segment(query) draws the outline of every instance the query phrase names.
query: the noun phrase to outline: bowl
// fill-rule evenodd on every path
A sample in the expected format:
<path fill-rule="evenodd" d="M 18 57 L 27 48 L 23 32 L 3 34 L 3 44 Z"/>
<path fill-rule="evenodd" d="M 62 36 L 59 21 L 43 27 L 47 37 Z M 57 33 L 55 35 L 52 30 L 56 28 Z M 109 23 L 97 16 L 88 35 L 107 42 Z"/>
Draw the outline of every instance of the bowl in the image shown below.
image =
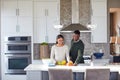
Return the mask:
<path fill-rule="evenodd" d="M 49 65 L 51 63 L 51 59 L 49 58 L 47 59 L 42 59 L 42 63 L 45 65 Z"/>
<path fill-rule="evenodd" d="M 96 52 L 98 53 L 93 53 L 93 55 L 94 55 L 96 59 L 101 59 L 103 57 L 104 53 Z"/>

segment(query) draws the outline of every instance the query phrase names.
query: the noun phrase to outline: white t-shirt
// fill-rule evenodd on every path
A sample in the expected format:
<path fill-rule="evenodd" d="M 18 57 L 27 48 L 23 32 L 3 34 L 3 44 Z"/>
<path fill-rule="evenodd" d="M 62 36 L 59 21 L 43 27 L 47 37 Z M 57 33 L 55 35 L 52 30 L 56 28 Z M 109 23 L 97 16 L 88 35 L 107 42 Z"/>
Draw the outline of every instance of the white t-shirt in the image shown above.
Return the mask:
<path fill-rule="evenodd" d="M 57 61 L 61 61 L 67 59 L 68 62 L 70 58 L 69 57 L 69 50 L 67 45 L 65 45 L 61 47 L 59 47 L 55 45 L 53 45 L 51 51 L 51 60 L 56 62 Z"/>

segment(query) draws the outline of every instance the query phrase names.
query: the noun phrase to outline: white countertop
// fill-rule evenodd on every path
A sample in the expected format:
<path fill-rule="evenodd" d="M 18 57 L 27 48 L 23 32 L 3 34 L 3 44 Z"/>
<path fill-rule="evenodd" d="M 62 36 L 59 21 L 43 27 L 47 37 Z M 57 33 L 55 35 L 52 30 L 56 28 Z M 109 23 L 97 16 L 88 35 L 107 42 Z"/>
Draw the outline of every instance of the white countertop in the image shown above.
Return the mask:
<path fill-rule="evenodd" d="M 116 71 L 120 73 L 120 64 L 108 64 L 104 66 L 100 65 L 98 66 L 88 65 L 84 64 L 80 64 L 77 66 L 67 66 L 57 65 L 53 67 L 50 67 L 46 65 L 38 64 L 31 64 L 28 66 L 23 70 L 28 71 L 48 71 L 49 68 L 60 69 L 72 69 L 73 72 L 85 72 L 87 68 L 88 69 L 110 69 L 111 72 L 116 72 Z"/>

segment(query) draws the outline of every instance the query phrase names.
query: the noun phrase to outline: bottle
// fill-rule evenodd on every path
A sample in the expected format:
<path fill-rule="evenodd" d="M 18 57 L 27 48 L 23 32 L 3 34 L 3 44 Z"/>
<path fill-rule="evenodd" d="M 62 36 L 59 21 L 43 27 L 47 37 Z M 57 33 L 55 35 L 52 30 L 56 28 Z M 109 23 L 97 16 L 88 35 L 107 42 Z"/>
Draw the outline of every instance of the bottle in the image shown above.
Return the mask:
<path fill-rule="evenodd" d="M 103 53 L 103 50 L 101 49 L 98 51 L 101 53 Z"/>

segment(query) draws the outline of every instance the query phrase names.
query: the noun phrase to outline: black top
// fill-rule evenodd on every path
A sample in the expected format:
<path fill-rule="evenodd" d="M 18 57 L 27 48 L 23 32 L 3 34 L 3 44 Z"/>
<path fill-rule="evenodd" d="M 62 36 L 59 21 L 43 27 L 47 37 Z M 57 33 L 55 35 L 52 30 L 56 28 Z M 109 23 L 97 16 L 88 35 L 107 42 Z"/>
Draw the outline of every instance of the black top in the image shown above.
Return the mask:
<path fill-rule="evenodd" d="M 70 53 L 70 57 L 73 62 L 74 63 L 78 63 L 76 64 L 80 63 L 84 63 L 83 52 L 84 54 L 84 43 L 80 40 L 76 42 L 75 43 L 72 39 L 71 44 Z"/>

